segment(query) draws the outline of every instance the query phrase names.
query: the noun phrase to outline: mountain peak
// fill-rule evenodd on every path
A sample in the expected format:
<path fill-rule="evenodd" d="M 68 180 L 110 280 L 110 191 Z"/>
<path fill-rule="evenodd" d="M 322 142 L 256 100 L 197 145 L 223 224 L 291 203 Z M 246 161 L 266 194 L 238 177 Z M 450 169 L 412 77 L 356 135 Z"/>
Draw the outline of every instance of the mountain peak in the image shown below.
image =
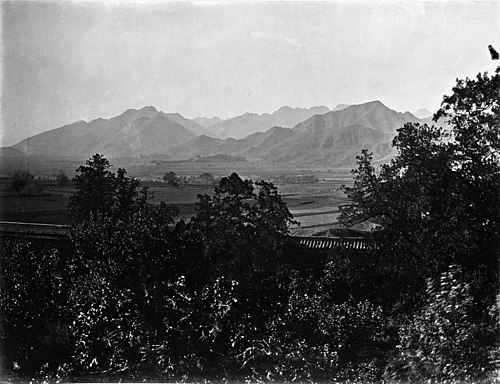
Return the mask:
<path fill-rule="evenodd" d="M 338 104 L 331 110 L 335 112 L 335 111 L 339 111 L 345 109 L 351 105 L 348 104 Z"/>
<path fill-rule="evenodd" d="M 137 111 L 137 114 L 140 116 L 145 116 L 151 118 L 160 113 L 159 112 L 154 106 L 146 106 Z"/>
<path fill-rule="evenodd" d="M 367 111 L 378 111 L 376 110 L 394 111 L 388 107 L 379 100 L 374 100 L 365 103 L 359 104 L 350 105 L 349 107 L 344 109 L 344 111 L 352 110 L 353 109 L 357 110 L 359 109 Z"/>
<path fill-rule="evenodd" d="M 421 108 L 416 111 L 411 113 L 415 116 L 421 119 L 422 119 L 434 116 L 433 115 L 433 113 L 428 110 L 424 108 Z"/>
<path fill-rule="evenodd" d="M 145 111 L 143 112 L 149 111 L 158 113 L 157 112 L 159 111 L 153 106 L 146 106 L 142 108 L 138 111 Z"/>
<path fill-rule="evenodd" d="M 222 122 L 223 120 L 216 116 L 215 116 L 211 118 L 200 116 L 197 117 L 192 120 L 203 127 L 211 127 L 211 126 L 216 124 Z"/>
<path fill-rule="evenodd" d="M 117 119 L 134 119 L 145 116 L 150 118 L 156 115 L 158 112 L 155 107 L 151 106 L 146 106 L 142 108 L 137 110 L 137 109 L 130 108 L 132 109 L 127 109 L 125 112 L 118 116 L 113 119 L 119 118 Z"/>
<path fill-rule="evenodd" d="M 38 154 L 49 154 L 56 153 L 60 156 L 83 156 L 87 157 L 97 152 L 102 153 L 109 157 L 115 157 L 144 154 L 150 154 L 177 145 L 183 144 L 195 136 L 185 125 L 172 121 L 165 116 L 152 106 L 147 106 L 138 110 L 130 109 L 118 116 L 108 119 L 96 119 L 90 123 L 78 122 L 42 133 L 17 144 L 15 148 L 23 151 L 26 146 L 25 141 L 29 140 L 31 153 Z"/>
<path fill-rule="evenodd" d="M 360 105 L 371 106 L 381 106 L 387 108 L 380 100 L 374 100 L 372 101 L 367 102 L 363 104 Z"/>
<path fill-rule="evenodd" d="M 290 112 L 311 111 L 311 112 L 318 111 L 322 112 L 327 111 L 325 112 L 330 111 L 330 109 L 323 105 L 321 106 L 313 106 L 309 108 L 304 108 L 298 107 L 294 108 L 289 106 L 283 106 L 274 112 L 272 113 L 274 114 L 278 112 Z"/>
<path fill-rule="evenodd" d="M 290 111 L 294 109 L 288 106 L 282 106 L 282 107 L 275 111 L 275 112 L 279 112 Z"/>

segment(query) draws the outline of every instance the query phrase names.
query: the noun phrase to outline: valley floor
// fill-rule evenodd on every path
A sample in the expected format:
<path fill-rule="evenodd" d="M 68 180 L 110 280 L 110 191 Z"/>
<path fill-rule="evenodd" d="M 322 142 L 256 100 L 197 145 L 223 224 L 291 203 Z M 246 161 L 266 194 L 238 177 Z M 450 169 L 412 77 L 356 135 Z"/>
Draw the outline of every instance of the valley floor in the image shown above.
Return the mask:
<path fill-rule="evenodd" d="M 181 183 L 176 187 L 170 186 L 160 180 L 166 172 L 173 171 L 180 177 L 195 177 L 205 172 L 210 172 L 215 178 L 226 176 L 236 171 L 242 177 L 254 180 L 262 179 L 271 180 L 278 188 L 280 194 L 295 218 L 301 224 L 290 229 L 294 235 L 310 236 L 329 229 L 338 227 L 337 218 L 339 214 L 339 205 L 348 202 L 340 189 L 342 185 L 351 183 L 350 169 L 331 169 L 324 167 L 308 169 L 287 165 L 275 165 L 238 163 L 232 164 L 195 164 L 191 162 L 176 163 L 159 166 L 146 163 L 128 161 L 117 165 L 126 169 L 129 175 L 139 178 L 142 186 L 147 186 L 154 196 L 153 203 L 163 202 L 180 206 L 180 218 L 187 220 L 195 214 L 195 203 L 199 194 L 213 194 L 214 186 L 191 183 L 185 184 Z M 56 224 L 67 224 L 69 211 L 67 206 L 74 189 L 71 182 L 61 183 L 54 179 L 54 175 L 61 170 L 71 179 L 74 175 L 69 169 L 78 167 L 74 160 L 57 163 L 50 162 L 30 164 L 31 171 L 42 187 L 41 193 L 25 195 L 9 190 L 12 180 L 9 176 L 20 164 L 9 165 L 11 169 L 3 169 L 4 177 L 0 179 L 0 221 L 32 222 Z M 313 177 L 317 182 L 300 182 L 303 177 L 308 178 Z"/>

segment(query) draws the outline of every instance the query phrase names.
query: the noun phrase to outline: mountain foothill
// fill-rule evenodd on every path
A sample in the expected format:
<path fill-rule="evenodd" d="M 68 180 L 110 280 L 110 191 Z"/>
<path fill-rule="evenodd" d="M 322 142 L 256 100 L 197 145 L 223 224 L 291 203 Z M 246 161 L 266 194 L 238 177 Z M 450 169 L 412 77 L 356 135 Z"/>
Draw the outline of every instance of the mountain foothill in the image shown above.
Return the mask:
<path fill-rule="evenodd" d="M 10 147 L 3 147 L 0 152 L 1 156 L 41 155 L 55 157 L 87 157 L 99 152 L 109 158 L 129 158 L 144 155 L 162 155 L 173 160 L 179 160 L 221 154 L 243 157 L 250 161 L 290 162 L 295 163 L 318 163 L 334 165 L 348 165 L 353 163 L 361 148 L 366 148 L 374 153 L 374 159 L 382 159 L 394 154 L 391 143 L 397 129 L 409 122 L 432 123 L 431 117 L 420 118 L 409 112 L 402 113 L 392 110 L 378 100 L 358 105 L 339 105 L 332 109 L 324 106 L 313 107 L 308 109 L 283 107 L 272 113 L 247 113 L 227 119 L 200 117 L 189 119 L 178 113 L 164 113 L 151 106 L 137 110 L 131 108 L 118 116 L 108 119 L 99 118 L 88 122 L 80 121 L 30 137 Z M 420 110 L 419 114 L 424 116 L 428 112 Z"/>

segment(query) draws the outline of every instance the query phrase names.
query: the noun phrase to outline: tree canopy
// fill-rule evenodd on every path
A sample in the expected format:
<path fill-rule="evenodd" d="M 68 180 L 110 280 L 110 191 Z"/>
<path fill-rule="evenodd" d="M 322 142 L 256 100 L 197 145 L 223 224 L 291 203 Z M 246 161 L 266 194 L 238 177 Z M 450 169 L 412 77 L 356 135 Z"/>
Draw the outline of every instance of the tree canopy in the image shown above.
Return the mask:
<path fill-rule="evenodd" d="M 498 277 L 500 198 L 500 126 L 499 103 L 500 98 L 499 67 L 493 75 L 480 74 L 474 79 L 458 80 L 451 96 L 445 96 L 441 107 L 434 117 L 436 121 L 444 122 L 444 127 L 408 123 L 398 130 L 392 144 L 397 150 L 397 155 L 387 164 L 383 164 L 378 172 L 373 167 L 371 154 L 365 149 L 357 158 L 358 166 L 354 171 L 354 185 L 342 188 L 353 203 L 343 210 L 339 220 L 349 225 L 358 221 L 369 220 L 379 223 L 382 229 L 373 235 L 384 245 L 382 249 L 395 268 L 400 268 L 402 280 L 408 283 L 407 292 L 412 292 L 418 286 L 421 292 L 425 284 L 425 278 L 436 276 L 452 264 L 461 265 L 468 271 L 484 270 L 489 283 L 498 286 Z"/>
<path fill-rule="evenodd" d="M 141 192 L 137 190 L 141 183 L 136 179 L 127 177 L 124 169 L 119 168 L 116 174 L 109 169 L 111 166 L 108 159 L 99 154 L 95 154 L 93 157 L 86 161 L 86 166 L 80 166 L 77 170 L 77 174 L 74 178 L 75 192 L 69 201 L 70 215 L 73 221 L 77 222 L 97 213 L 114 215 L 118 217 L 125 217 L 137 210 L 138 207 L 146 203 L 150 197 L 147 188 L 143 188 Z"/>
<path fill-rule="evenodd" d="M 163 177 L 163 181 L 170 185 L 175 186 L 179 185 L 178 184 L 178 181 L 176 175 L 176 173 L 172 171 L 168 171 L 170 172 L 166 172 Z"/>
<path fill-rule="evenodd" d="M 475 79 L 458 80 L 451 96 L 446 96 L 435 118 L 448 122 L 444 127 L 409 123 L 400 128 L 393 142 L 398 156 L 377 170 L 367 149 L 358 156 L 353 185 L 343 189 L 353 203 L 342 211 L 341 220 L 348 224 L 366 220 L 377 222 L 381 229 L 373 233 L 374 246 L 367 250 L 336 249 L 327 255 L 308 254 L 287 235 L 294 218 L 271 182 L 245 180 L 235 173 L 221 179 L 211 195 L 198 195 L 195 216 L 188 222 L 179 219 L 177 206 L 150 203 L 148 189 L 139 190 L 139 182 L 120 168 L 114 173 L 108 160 L 96 154 L 77 170 L 72 206 L 71 247 L 58 251 L 17 240 L 1 242 L 3 259 L 0 265 L 0 342 L 9 377 L 17 381 L 69 381 L 162 380 L 197 381 L 284 381 L 389 382 L 437 380 L 492 380 L 500 355 L 498 347 L 498 261 L 500 166 L 499 159 L 499 68 L 492 77 L 482 73 Z"/>

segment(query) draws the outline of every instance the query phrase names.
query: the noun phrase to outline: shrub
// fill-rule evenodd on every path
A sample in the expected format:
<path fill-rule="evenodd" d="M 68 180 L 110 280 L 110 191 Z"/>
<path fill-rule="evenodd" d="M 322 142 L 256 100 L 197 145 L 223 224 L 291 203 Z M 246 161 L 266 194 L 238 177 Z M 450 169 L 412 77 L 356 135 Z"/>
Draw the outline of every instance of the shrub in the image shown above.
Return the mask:
<path fill-rule="evenodd" d="M 47 249 L 37 250 L 32 244 L 22 241 L 2 241 L 2 256 L 0 270 L 0 306 L 1 332 L 0 339 L 7 370 L 11 369 L 12 374 L 18 373 L 26 377 L 33 377 L 49 370 L 55 372 L 68 361 L 71 350 L 68 327 L 68 313 L 66 303 L 67 296 L 64 259 L 55 249 Z"/>
<path fill-rule="evenodd" d="M 398 373 L 410 380 L 429 379 L 442 380 L 449 379 L 470 381 L 482 376 L 486 370 L 491 370 L 488 360 L 488 356 L 494 346 L 487 345 L 492 342 L 491 335 L 489 342 L 484 343 L 485 335 L 493 330 L 473 317 L 474 301 L 469 283 L 464 279 L 461 267 L 452 264 L 447 271 L 442 273 L 438 281 L 429 280 L 427 287 L 428 300 L 424 307 L 408 322 L 400 330 L 400 369 Z"/>
<path fill-rule="evenodd" d="M 57 185 L 62 186 L 66 185 L 69 183 L 69 179 L 65 172 L 62 170 L 60 170 L 55 176 L 56 182 L 57 180 Z"/>

